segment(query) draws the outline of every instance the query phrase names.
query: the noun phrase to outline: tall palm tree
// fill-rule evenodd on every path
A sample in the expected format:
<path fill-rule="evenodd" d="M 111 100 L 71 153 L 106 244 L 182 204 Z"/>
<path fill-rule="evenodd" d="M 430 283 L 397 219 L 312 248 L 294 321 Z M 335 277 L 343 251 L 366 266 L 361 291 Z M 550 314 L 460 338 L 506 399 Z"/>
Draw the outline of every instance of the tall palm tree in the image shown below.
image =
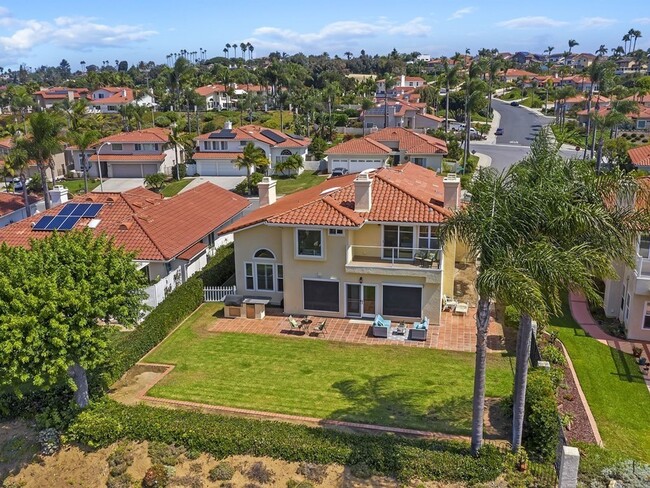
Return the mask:
<path fill-rule="evenodd" d="M 628 31 L 627 35 L 629 36 L 630 40 L 630 52 L 634 52 L 636 49 L 636 43 L 638 38 L 641 37 L 641 32 L 632 28 Z"/>
<path fill-rule="evenodd" d="M 592 101 L 595 89 L 595 86 L 601 83 L 606 75 L 609 66 L 605 63 L 600 63 L 597 57 L 592 64 L 588 67 L 588 72 L 591 84 L 589 94 L 587 101 L 587 123 L 585 145 L 583 156 L 583 159 L 586 158 L 588 143 L 590 135 L 591 122 L 589 117 L 591 110 Z M 593 150 L 592 152 L 592 158 L 593 156 Z"/>
<path fill-rule="evenodd" d="M 235 60 L 237 57 L 236 52 L 238 45 L 237 47 L 237 43 L 234 43 L 230 46 L 232 46 L 234 54 L 233 57 Z"/>
<path fill-rule="evenodd" d="M 46 170 L 49 166 L 53 170 L 53 166 L 51 166 L 53 159 L 53 155 L 58 153 L 62 150 L 61 139 L 61 132 L 64 124 L 62 120 L 54 114 L 50 112 L 38 112 L 31 115 L 29 122 L 31 135 L 26 141 L 24 146 L 30 158 L 35 160 L 40 173 L 43 188 L 44 200 L 46 209 L 51 208 L 51 201 L 48 188 Z"/>
<path fill-rule="evenodd" d="M 259 167 L 267 169 L 270 163 L 263 150 L 257 147 L 250 141 L 244 148 L 242 154 L 235 159 L 232 163 L 239 169 L 246 169 L 247 175 L 247 194 L 251 194 L 251 171 Z"/>
<path fill-rule="evenodd" d="M 250 43 L 248 43 L 249 59 L 250 60 L 252 60 L 253 56 L 254 46 Z"/>
<path fill-rule="evenodd" d="M 230 43 L 227 43 L 225 46 L 228 51 L 228 59 L 230 55 L 229 54 L 230 48 L 232 47 Z"/>
<path fill-rule="evenodd" d="M 224 57 L 228 58 L 229 56 L 229 51 L 227 47 L 223 47 Z"/>
<path fill-rule="evenodd" d="M 442 57 L 443 74 L 446 88 L 445 99 L 445 133 L 447 133 L 449 129 L 449 116 L 450 94 L 450 90 L 456 86 L 458 82 L 459 69 L 457 62 L 450 68 L 449 61 L 446 57 Z"/>
<path fill-rule="evenodd" d="M 489 59 L 488 66 L 489 81 L 488 84 L 488 115 L 491 120 L 493 113 L 492 107 L 493 91 L 493 84 L 496 79 L 499 72 L 502 68 L 502 60 L 497 57 L 492 57 Z M 554 48 L 548 48 L 552 50 Z"/>
<path fill-rule="evenodd" d="M 13 177 L 18 174 L 22 186 L 23 200 L 27 217 L 31 216 L 31 211 L 26 180 L 30 160 L 28 152 L 21 143 L 25 139 L 18 139 L 15 146 L 8 153 L 4 162 L 4 169 L 7 175 Z"/>
<path fill-rule="evenodd" d="M 552 52 L 555 48 L 552 46 L 548 46 L 546 50 L 544 51 L 548 53 L 547 60 L 550 58 Z"/>
<path fill-rule="evenodd" d="M 599 56 L 603 56 L 607 54 L 608 50 L 608 48 L 603 44 L 601 44 L 599 48 L 596 50 L 596 54 Z"/>
<path fill-rule="evenodd" d="M 573 47 L 575 47 L 579 45 L 579 44 L 576 40 L 572 39 L 571 38 L 568 42 L 569 50 L 569 56 L 572 52 Z"/>
<path fill-rule="evenodd" d="M 241 51 L 242 57 L 244 60 L 245 62 L 245 54 L 247 50 L 248 46 L 245 42 L 241 42 L 239 46 Z"/>
<path fill-rule="evenodd" d="M 81 154 L 81 162 L 84 179 L 84 192 L 88 194 L 88 185 L 87 172 L 88 170 L 87 157 L 86 153 L 89 147 L 93 145 L 99 139 L 101 134 L 97 131 L 93 130 L 86 130 L 82 131 L 70 131 L 67 135 L 67 141 L 71 144 L 77 147 Z"/>
<path fill-rule="evenodd" d="M 623 42 L 624 40 L 624 51 L 626 51 L 622 54 L 627 54 L 628 52 L 628 41 L 631 45 L 631 36 L 629 32 L 627 34 L 623 35 L 622 40 Z"/>
<path fill-rule="evenodd" d="M 471 117 L 473 112 L 483 103 L 487 89 L 487 85 L 479 76 L 485 71 L 483 62 L 480 59 L 479 62 L 472 62 L 467 71 L 467 75 L 464 88 L 465 92 L 465 142 L 462 173 L 465 174 L 470 149 L 469 149 L 471 130 Z"/>
<path fill-rule="evenodd" d="M 343 54 L 346 56 L 347 60 L 350 60 L 353 55 L 353 53 L 349 51 L 347 51 Z"/>

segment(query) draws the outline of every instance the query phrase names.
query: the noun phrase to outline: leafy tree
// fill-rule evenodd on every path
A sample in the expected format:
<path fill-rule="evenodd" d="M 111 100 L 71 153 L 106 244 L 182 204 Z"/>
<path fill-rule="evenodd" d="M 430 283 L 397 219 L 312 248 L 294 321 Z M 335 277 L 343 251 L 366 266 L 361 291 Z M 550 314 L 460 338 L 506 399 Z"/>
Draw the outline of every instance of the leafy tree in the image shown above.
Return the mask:
<path fill-rule="evenodd" d="M 87 406 L 89 401 L 87 371 L 104 365 L 111 352 L 106 327 L 97 322 L 112 318 L 126 325 L 135 323 L 141 310 L 145 283 L 144 275 L 135 268 L 132 255 L 117 247 L 105 235 L 95 238 L 89 229 L 62 234 L 55 233 L 42 239 L 33 239 L 30 249 L 1 245 L 0 250 L 0 348 L 4 352 L 0 357 L 0 384 L 10 387 L 19 393 L 26 388 L 48 389 L 71 378 L 75 386 L 74 400 L 81 408 Z"/>
<path fill-rule="evenodd" d="M 164 186 L 166 178 L 166 175 L 162 173 L 152 173 L 154 174 L 147 175 L 144 179 L 145 183 L 149 186 L 155 191 L 159 192 Z"/>
<path fill-rule="evenodd" d="M 251 190 L 251 171 L 253 171 L 257 168 L 267 169 L 270 163 L 263 150 L 257 147 L 250 141 L 244 148 L 243 153 L 232 162 L 239 169 L 245 168 L 247 173 L 247 193 L 250 194 Z"/>
<path fill-rule="evenodd" d="M 84 179 L 84 192 L 88 194 L 88 184 L 87 173 L 89 168 L 87 160 L 87 149 L 99 139 L 100 133 L 94 130 L 88 130 L 86 131 L 70 131 L 67 135 L 67 139 L 71 144 L 76 146 L 81 153 L 81 162 Z"/>
<path fill-rule="evenodd" d="M 317 136 L 313 139 L 309 149 L 315 158 L 319 160 L 323 159 L 325 155 L 325 151 L 327 150 L 327 142 L 322 138 Z"/>
<path fill-rule="evenodd" d="M 297 174 L 300 169 L 304 166 L 304 162 L 302 157 L 297 154 L 293 154 L 284 161 L 276 164 L 275 169 L 277 173 L 278 171 L 283 174 L 287 173 L 292 174 L 290 173 Z"/>
<path fill-rule="evenodd" d="M 31 212 L 27 186 L 26 182 L 29 163 L 29 156 L 26 150 L 22 147 L 21 140 L 19 140 L 14 148 L 11 149 L 4 162 L 4 172 L 6 176 L 12 177 L 19 176 L 22 186 L 23 198 L 26 214 L 27 216 L 31 216 Z"/>

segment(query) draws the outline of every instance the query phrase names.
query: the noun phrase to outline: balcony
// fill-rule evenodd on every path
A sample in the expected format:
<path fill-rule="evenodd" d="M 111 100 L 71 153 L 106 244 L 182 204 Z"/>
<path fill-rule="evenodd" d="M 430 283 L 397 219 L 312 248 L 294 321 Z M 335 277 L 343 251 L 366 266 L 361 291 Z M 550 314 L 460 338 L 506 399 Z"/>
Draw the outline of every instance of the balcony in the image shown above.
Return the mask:
<path fill-rule="evenodd" d="M 637 255 L 637 261 L 636 266 L 635 273 L 637 277 L 635 294 L 650 294 L 650 259 Z"/>
<path fill-rule="evenodd" d="M 420 276 L 425 277 L 427 282 L 436 283 L 441 282 L 443 253 L 441 249 L 432 249 L 352 245 L 347 247 L 346 266 L 346 272 L 352 273 L 391 276 Z"/>

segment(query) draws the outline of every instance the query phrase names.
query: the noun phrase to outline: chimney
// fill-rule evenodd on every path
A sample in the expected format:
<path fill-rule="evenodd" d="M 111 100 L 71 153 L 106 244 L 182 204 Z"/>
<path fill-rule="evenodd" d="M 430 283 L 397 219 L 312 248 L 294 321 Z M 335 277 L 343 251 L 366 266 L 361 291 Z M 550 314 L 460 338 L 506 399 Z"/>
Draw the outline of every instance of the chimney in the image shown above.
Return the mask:
<path fill-rule="evenodd" d="M 223 129 L 230 130 L 232 130 L 232 122 L 230 120 L 226 120 L 224 123 Z"/>
<path fill-rule="evenodd" d="M 263 177 L 262 181 L 258 183 L 259 199 L 259 206 L 262 207 L 272 204 L 276 202 L 276 181 L 269 177 Z"/>
<path fill-rule="evenodd" d="M 59 205 L 68 202 L 68 190 L 66 187 L 59 185 L 55 185 L 52 190 L 49 191 L 50 197 L 52 202 L 52 206 Z"/>
<path fill-rule="evenodd" d="M 460 179 L 455 173 L 450 173 L 443 178 L 444 190 L 444 208 L 447 208 L 451 210 L 454 210 L 458 208 L 460 203 L 461 188 Z"/>
<path fill-rule="evenodd" d="M 125 98 L 126 98 L 127 94 L 127 93 L 126 89 L 123 89 L 122 92 L 122 97 Z"/>
<path fill-rule="evenodd" d="M 401 75 L 400 80 L 400 86 L 402 87 L 406 86 L 406 79 L 405 75 Z"/>
<path fill-rule="evenodd" d="M 75 94 L 73 90 L 68 90 L 67 93 L 67 97 L 69 102 L 74 102 L 74 94 Z"/>
<path fill-rule="evenodd" d="M 372 180 L 367 172 L 362 172 L 354 179 L 355 212 L 370 212 L 372 202 L 371 195 L 371 190 Z"/>

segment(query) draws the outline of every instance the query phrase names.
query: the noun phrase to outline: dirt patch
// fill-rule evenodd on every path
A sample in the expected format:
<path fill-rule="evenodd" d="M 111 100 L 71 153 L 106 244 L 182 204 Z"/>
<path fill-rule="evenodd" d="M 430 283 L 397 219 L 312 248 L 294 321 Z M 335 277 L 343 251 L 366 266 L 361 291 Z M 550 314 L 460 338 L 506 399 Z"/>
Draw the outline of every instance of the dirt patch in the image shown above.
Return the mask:
<path fill-rule="evenodd" d="M 23 467 L 32 462 L 39 451 L 38 435 L 32 425 L 23 421 L 17 420 L 0 424 L 0 482 L 11 473 L 18 471 Z"/>
<path fill-rule="evenodd" d="M 141 395 L 159 381 L 170 366 L 149 364 L 136 364 L 116 383 L 112 386 L 109 396 L 115 400 L 128 405 L 132 405 L 141 401 Z"/>
<path fill-rule="evenodd" d="M 472 262 L 455 262 L 454 281 L 454 299 L 459 300 L 457 301 L 468 303 L 473 306 L 476 306 L 479 298 L 474 285 L 477 275 L 476 264 Z"/>
<path fill-rule="evenodd" d="M 576 442 L 597 443 L 596 437 L 593 431 L 584 406 L 579 395 L 577 386 L 569 368 L 563 365 L 564 377 L 564 382 L 558 389 L 558 407 L 560 414 L 570 416 L 570 423 L 564 427 L 564 432 L 568 442 L 572 444 Z"/>
<path fill-rule="evenodd" d="M 511 419 L 509 414 L 503 407 L 502 399 L 498 398 L 486 398 L 485 402 L 484 425 L 484 436 L 486 439 L 499 440 L 507 444 L 511 431 Z"/>

